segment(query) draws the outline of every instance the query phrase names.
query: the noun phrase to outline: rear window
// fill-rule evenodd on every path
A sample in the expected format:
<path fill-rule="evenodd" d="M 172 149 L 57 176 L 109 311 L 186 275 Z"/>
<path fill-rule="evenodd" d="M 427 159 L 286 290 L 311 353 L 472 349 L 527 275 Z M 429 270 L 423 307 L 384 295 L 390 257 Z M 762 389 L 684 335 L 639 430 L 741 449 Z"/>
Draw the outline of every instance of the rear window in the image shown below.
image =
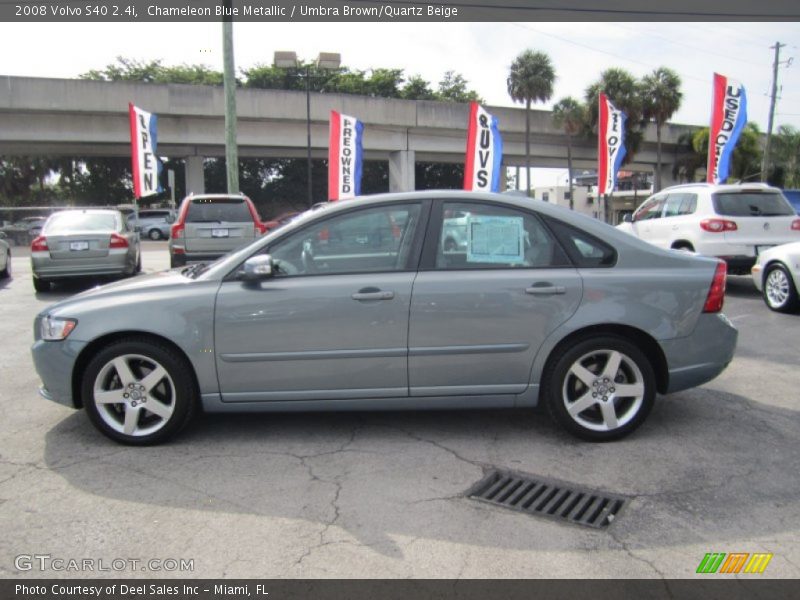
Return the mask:
<path fill-rule="evenodd" d="M 186 222 L 253 222 L 253 218 L 247 205 L 243 199 L 213 198 L 215 199 L 195 199 L 191 200 L 186 217 Z"/>
<path fill-rule="evenodd" d="M 795 214 L 792 208 L 783 196 L 778 193 L 748 192 L 727 192 L 713 194 L 713 203 L 715 211 L 718 215 L 742 217 L 746 216 L 790 216 Z"/>
<path fill-rule="evenodd" d="M 75 231 L 113 231 L 117 230 L 117 218 L 112 214 L 70 213 L 60 213 L 52 216 L 47 223 L 43 233 L 46 235 L 54 235 L 65 234 Z"/>

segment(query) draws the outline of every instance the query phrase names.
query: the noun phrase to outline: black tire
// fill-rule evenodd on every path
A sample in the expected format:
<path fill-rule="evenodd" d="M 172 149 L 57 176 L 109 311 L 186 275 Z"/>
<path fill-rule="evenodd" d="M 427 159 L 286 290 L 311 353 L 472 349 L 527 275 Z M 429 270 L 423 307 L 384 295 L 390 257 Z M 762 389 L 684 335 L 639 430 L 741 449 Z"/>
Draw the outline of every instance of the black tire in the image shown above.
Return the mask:
<path fill-rule="evenodd" d="M 177 434 L 189 421 L 197 410 L 198 394 L 191 366 L 184 357 L 168 346 L 146 338 L 132 337 L 107 345 L 94 355 L 85 369 L 81 382 L 81 396 L 87 415 L 95 427 L 106 436 L 123 444 L 141 446 L 162 443 Z M 99 402 L 96 390 L 107 395 L 108 402 Z M 159 367 L 163 369 L 163 374 L 157 373 Z M 147 379 L 155 373 L 151 382 Z M 113 400 L 119 396 L 119 403 Z"/>
<path fill-rule="evenodd" d="M 36 292 L 41 293 L 50 291 L 51 285 L 49 281 L 39 278 L 33 276 L 33 285 Z"/>
<path fill-rule="evenodd" d="M 176 255 L 170 254 L 170 268 L 182 267 L 186 265 L 186 260 L 184 257 L 180 257 Z"/>
<path fill-rule="evenodd" d="M 134 274 L 139 274 L 142 270 L 142 261 L 141 252 L 140 250 L 137 260 L 134 272 Z"/>
<path fill-rule="evenodd" d="M 6 259 L 6 263 L 4 269 L 0 273 L 0 279 L 3 279 L 11 277 L 12 270 L 11 257 L 11 252 L 7 251 Z"/>
<path fill-rule="evenodd" d="M 163 239 L 163 235 L 159 229 L 153 229 L 148 232 L 148 237 L 150 240 L 157 241 Z"/>
<path fill-rule="evenodd" d="M 690 243 L 686 242 L 680 242 L 673 244 L 672 248 L 676 250 L 683 250 L 689 252 L 694 252 L 694 248 Z"/>
<path fill-rule="evenodd" d="M 635 430 L 646 418 L 653 406 L 656 390 L 656 382 L 653 367 L 643 352 L 626 338 L 613 335 L 604 335 L 582 339 L 559 348 L 548 363 L 543 379 L 543 399 L 553 419 L 572 434 L 582 439 L 595 442 L 602 442 L 620 439 Z M 617 387 L 625 386 L 632 394 L 625 396 L 619 395 Z M 618 368 L 612 373 L 611 357 L 619 357 Z M 583 375 L 584 379 L 580 379 L 576 372 Z M 572 406 L 572 413 L 567 407 Z"/>
<path fill-rule="evenodd" d="M 762 296 L 768 308 L 776 312 L 787 313 L 796 312 L 800 306 L 800 301 L 798 298 L 798 292 L 795 286 L 791 275 L 785 267 L 781 264 L 773 264 L 768 267 L 764 276 Z"/>

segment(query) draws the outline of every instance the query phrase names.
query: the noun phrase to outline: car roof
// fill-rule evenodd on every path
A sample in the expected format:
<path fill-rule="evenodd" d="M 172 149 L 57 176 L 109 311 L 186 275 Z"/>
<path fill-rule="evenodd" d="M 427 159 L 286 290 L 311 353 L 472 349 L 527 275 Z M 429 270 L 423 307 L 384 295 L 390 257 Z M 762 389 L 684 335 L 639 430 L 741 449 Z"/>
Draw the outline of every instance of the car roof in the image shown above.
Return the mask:
<path fill-rule="evenodd" d="M 224 194 L 218 193 L 216 194 L 194 194 L 186 196 L 185 200 L 206 199 L 247 199 L 247 196 L 243 194 Z"/>
<path fill-rule="evenodd" d="M 775 192 L 780 192 L 780 189 L 761 182 L 747 182 L 735 184 L 715 184 L 704 182 L 697 182 L 693 183 L 689 183 L 672 186 L 662 189 L 659 193 L 669 192 L 673 190 L 690 189 L 694 189 L 698 188 L 718 192 L 766 191 Z"/>

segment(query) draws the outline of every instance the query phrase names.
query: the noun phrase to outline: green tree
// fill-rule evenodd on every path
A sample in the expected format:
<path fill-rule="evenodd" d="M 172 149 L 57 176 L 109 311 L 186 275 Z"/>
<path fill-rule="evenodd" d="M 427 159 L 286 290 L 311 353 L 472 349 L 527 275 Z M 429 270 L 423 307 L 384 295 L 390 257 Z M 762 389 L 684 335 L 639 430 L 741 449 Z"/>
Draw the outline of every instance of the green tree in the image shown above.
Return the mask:
<path fill-rule="evenodd" d="M 574 209 L 573 192 L 572 146 L 572 138 L 582 130 L 585 120 L 585 108 L 575 99 L 571 97 L 567 97 L 558 101 L 553 108 L 553 120 L 555 124 L 563 129 L 567 139 L 567 148 L 569 191 L 569 203 L 570 209 Z"/>
<path fill-rule="evenodd" d="M 401 98 L 412 100 L 436 100 L 437 96 L 431 88 L 428 82 L 423 79 L 420 75 L 414 75 L 407 80 L 400 94 Z"/>
<path fill-rule="evenodd" d="M 755 123 L 749 121 L 743 129 L 734 149 L 727 181 L 740 181 L 744 182 L 753 181 L 760 181 L 760 172 L 762 152 L 761 145 L 761 133 Z M 693 147 L 695 152 L 707 159 L 709 143 L 709 128 L 704 128 L 697 131 L 693 137 Z"/>
<path fill-rule="evenodd" d="M 526 181 L 529 181 L 531 164 L 530 153 L 530 112 L 531 104 L 535 102 L 547 102 L 553 94 L 553 85 L 556 78 L 555 71 L 549 56 L 542 52 L 529 50 L 525 50 L 512 62 L 507 80 L 507 90 L 513 101 L 525 104 L 526 114 L 525 144 L 526 150 Z M 527 195 L 530 195 L 530 187 L 528 183 Z"/>
<path fill-rule="evenodd" d="M 186 64 L 170 66 L 164 66 L 161 60 L 142 61 L 118 56 L 115 63 L 108 64 L 105 68 L 97 70 L 91 70 L 78 76 L 82 79 L 105 81 L 134 81 L 148 83 L 177 83 L 201 85 L 222 85 L 222 73 L 214 70 L 205 65 L 197 64 L 192 65 Z"/>
<path fill-rule="evenodd" d="M 677 73 L 665 67 L 659 67 L 650 74 L 645 76 L 641 81 L 640 88 L 643 104 L 643 114 L 644 118 L 655 122 L 657 142 L 657 160 L 654 191 L 660 191 L 661 187 L 662 155 L 662 127 L 680 107 L 682 96 L 680 89 L 681 85 L 681 80 Z"/>
<path fill-rule="evenodd" d="M 788 125 L 781 125 L 778 130 L 777 135 L 772 138 L 771 160 L 776 172 L 780 171 L 782 181 L 773 182 L 771 177 L 771 183 L 778 184 L 786 188 L 800 188 L 800 130 Z"/>
<path fill-rule="evenodd" d="M 450 70 L 445 73 L 442 79 L 439 83 L 436 95 L 436 100 L 463 103 L 472 102 L 470 101 L 483 102 L 482 98 L 473 90 L 467 89 L 467 81 L 462 75 Z"/>

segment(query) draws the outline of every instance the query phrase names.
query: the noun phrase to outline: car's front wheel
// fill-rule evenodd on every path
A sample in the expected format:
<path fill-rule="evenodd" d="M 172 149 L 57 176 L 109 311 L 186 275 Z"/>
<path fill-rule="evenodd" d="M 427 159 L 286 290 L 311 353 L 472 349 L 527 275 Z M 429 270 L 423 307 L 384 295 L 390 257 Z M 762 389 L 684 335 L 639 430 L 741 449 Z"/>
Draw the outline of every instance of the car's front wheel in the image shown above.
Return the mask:
<path fill-rule="evenodd" d="M 90 361 L 85 370 L 81 385 L 82 399 L 88 415 L 95 427 L 111 439 L 130 445 L 147 445 L 163 442 L 178 432 L 190 419 L 194 413 L 197 399 L 196 385 L 191 374 L 191 367 L 184 358 L 171 348 L 145 338 L 131 338 L 110 344 L 98 352 Z"/>
<path fill-rule="evenodd" d="M 777 312 L 795 312 L 800 304 L 798 297 L 798 292 L 789 273 L 783 265 L 776 264 L 769 267 L 766 273 L 763 288 L 763 297 L 765 302 L 770 309 Z"/>
<path fill-rule="evenodd" d="M 160 240 L 164 237 L 159 229 L 153 229 L 149 231 L 148 236 L 150 240 L 156 241 Z"/>
<path fill-rule="evenodd" d="M 651 363 L 640 349 L 625 338 L 609 335 L 586 339 L 562 348 L 550 363 L 544 377 L 544 400 L 552 417 L 573 435 L 591 441 L 610 441 L 624 437 L 640 425 L 651 410 L 655 397 L 655 375 Z"/>

